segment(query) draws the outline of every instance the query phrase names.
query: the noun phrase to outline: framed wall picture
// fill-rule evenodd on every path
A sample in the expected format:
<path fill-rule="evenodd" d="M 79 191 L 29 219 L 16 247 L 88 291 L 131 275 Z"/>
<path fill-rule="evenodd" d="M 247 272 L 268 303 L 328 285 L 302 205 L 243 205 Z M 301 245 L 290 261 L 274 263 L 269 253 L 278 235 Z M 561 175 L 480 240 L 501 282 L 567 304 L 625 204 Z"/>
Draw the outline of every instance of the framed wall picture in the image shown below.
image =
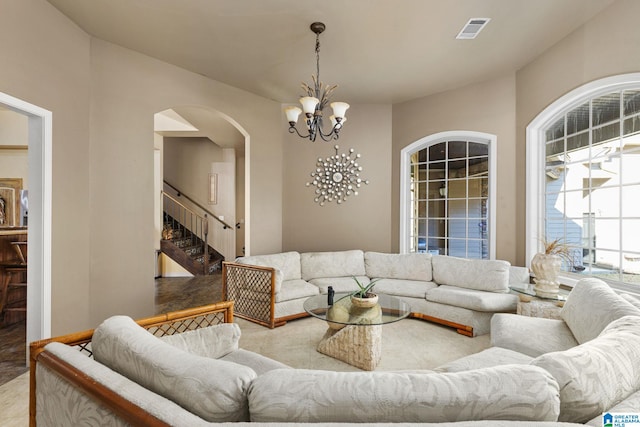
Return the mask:
<path fill-rule="evenodd" d="M 20 192 L 23 182 L 22 178 L 0 178 L 0 227 L 14 227 L 19 225 L 20 199 Z"/>
<path fill-rule="evenodd" d="M 213 205 L 217 204 L 218 179 L 218 174 L 216 173 L 210 173 L 209 176 L 209 204 Z"/>

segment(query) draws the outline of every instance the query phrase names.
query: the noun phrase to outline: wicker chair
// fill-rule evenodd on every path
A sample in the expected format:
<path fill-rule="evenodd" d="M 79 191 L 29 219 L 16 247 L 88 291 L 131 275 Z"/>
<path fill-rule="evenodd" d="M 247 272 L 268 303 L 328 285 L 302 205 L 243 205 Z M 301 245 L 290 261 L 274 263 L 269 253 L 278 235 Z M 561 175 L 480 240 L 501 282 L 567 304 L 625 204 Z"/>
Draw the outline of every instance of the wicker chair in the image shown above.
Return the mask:
<path fill-rule="evenodd" d="M 234 312 L 235 316 L 272 328 L 284 325 L 287 321 L 308 316 L 304 311 L 277 317 L 275 284 L 276 280 L 276 268 L 259 266 L 229 262 L 223 262 L 222 274 L 223 278 L 223 300 L 234 301 Z"/>

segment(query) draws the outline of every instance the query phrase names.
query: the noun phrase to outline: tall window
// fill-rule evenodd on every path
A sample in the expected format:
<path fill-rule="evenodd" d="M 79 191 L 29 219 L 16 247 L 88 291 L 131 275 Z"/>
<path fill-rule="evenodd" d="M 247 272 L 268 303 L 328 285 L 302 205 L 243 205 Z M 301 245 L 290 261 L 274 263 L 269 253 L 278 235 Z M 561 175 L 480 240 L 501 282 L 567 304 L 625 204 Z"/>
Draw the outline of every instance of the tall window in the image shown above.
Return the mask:
<path fill-rule="evenodd" d="M 537 166 L 534 158 L 527 161 L 539 171 L 540 197 L 538 211 L 541 217 L 538 223 L 539 236 L 548 241 L 558 239 L 570 245 L 572 256 L 563 264 L 563 270 L 575 279 L 587 275 L 601 278 L 624 287 L 640 285 L 640 81 L 616 82 L 621 79 L 604 79 L 601 87 L 591 84 L 586 93 L 573 93 L 573 100 L 546 120 L 539 132 L 529 133 L 543 149 L 539 151 Z"/>
<path fill-rule="evenodd" d="M 424 252 L 468 258 L 487 259 L 493 257 L 490 229 L 490 139 L 470 138 L 468 134 L 450 137 L 433 139 L 422 143 L 406 155 L 408 164 L 406 178 L 407 203 L 406 252 Z"/>

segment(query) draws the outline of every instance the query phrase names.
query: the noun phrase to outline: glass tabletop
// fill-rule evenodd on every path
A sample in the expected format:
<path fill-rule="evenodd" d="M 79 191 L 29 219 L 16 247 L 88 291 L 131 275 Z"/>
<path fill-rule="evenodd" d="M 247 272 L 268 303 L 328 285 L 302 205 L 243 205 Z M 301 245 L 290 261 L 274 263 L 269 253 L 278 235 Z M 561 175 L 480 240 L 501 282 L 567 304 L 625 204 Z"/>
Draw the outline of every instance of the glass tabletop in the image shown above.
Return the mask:
<path fill-rule="evenodd" d="M 532 283 L 528 285 L 518 286 L 510 286 L 510 290 L 517 293 L 526 295 L 537 298 L 537 299 L 555 301 L 566 301 L 569 291 L 564 289 L 560 288 L 558 295 L 548 296 L 541 296 L 537 294 Z"/>
<path fill-rule="evenodd" d="M 314 296 L 306 300 L 303 305 L 306 312 L 315 317 L 320 319 L 339 324 L 348 325 L 380 325 L 394 322 L 406 318 L 411 312 L 410 306 L 402 300 L 396 297 L 384 294 L 378 294 L 378 301 L 373 307 L 358 307 L 352 304 L 351 299 L 351 293 L 336 293 L 333 298 L 334 302 L 331 306 L 328 303 L 328 294 L 323 294 Z"/>

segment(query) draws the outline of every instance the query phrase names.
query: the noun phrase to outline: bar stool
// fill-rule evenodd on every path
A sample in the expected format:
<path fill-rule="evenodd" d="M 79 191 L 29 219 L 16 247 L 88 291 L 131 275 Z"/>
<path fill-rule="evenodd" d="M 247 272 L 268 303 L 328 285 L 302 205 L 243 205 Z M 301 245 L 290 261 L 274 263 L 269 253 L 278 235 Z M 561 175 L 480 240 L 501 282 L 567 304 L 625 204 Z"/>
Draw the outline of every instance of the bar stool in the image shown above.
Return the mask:
<path fill-rule="evenodd" d="M 27 300 L 26 291 L 27 286 L 26 279 L 27 266 L 26 250 L 27 246 L 26 242 L 11 242 L 18 257 L 13 261 L 6 261 L 0 264 L 0 268 L 4 268 L 5 278 L 1 285 L 0 304 L 0 318 L 3 327 L 4 326 L 26 319 L 26 304 Z"/>

